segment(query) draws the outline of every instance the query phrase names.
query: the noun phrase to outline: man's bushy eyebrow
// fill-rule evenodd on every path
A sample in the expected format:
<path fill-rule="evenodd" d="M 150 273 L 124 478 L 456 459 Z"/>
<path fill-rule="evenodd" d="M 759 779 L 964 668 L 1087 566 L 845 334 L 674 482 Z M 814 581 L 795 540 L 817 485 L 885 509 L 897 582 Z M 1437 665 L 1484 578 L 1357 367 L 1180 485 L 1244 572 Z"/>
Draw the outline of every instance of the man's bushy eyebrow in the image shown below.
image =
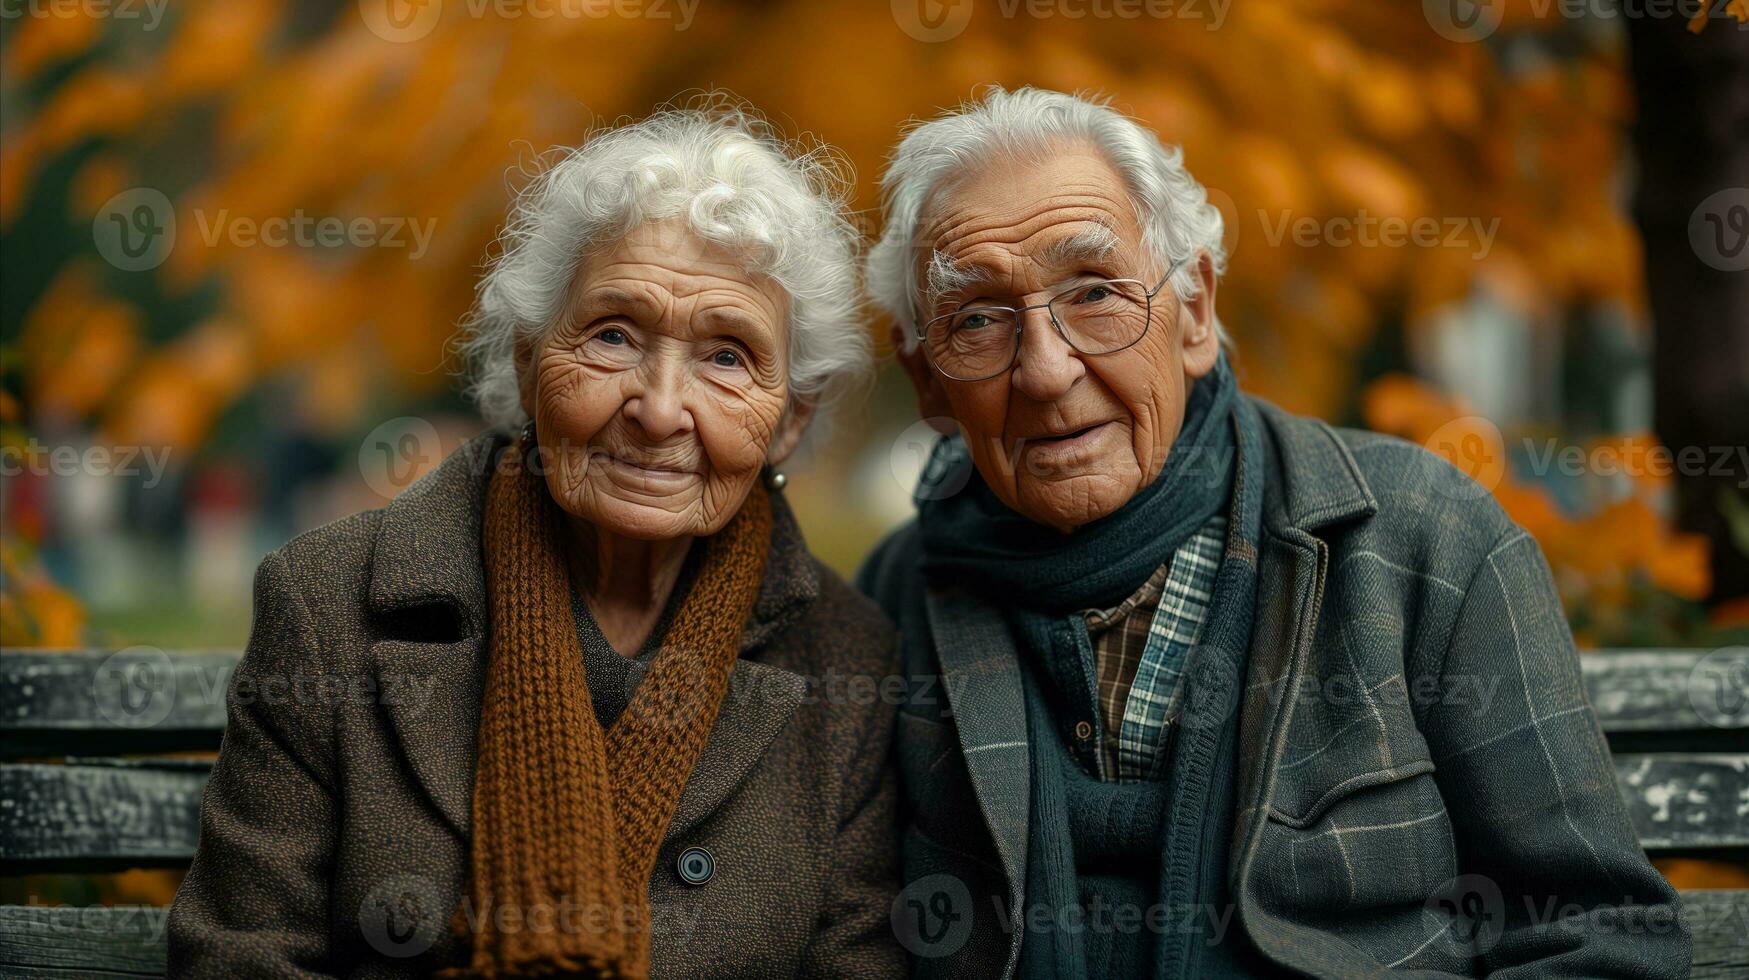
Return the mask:
<path fill-rule="evenodd" d="M 1040 254 L 1039 261 L 1054 267 L 1069 267 L 1092 261 L 1101 261 L 1109 257 L 1119 244 L 1118 235 L 1111 229 L 1103 225 L 1093 225 L 1082 230 L 1073 235 L 1053 243 Z"/>
<path fill-rule="evenodd" d="M 995 282 L 994 270 L 977 263 L 962 265 L 940 250 L 934 250 L 925 277 L 925 285 L 929 299 L 933 301 L 950 292 Z"/>
<path fill-rule="evenodd" d="M 1036 260 L 1054 268 L 1066 268 L 1107 259 L 1121 244 L 1116 233 L 1105 225 L 1093 225 L 1051 244 L 1041 251 Z M 999 279 L 996 271 L 981 263 L 959 263 L 941 250 L 933 250 L 924 278 L 925 297 L 931 306 L 943 296 L 956 291 L 968 290 L 994 283 Z"/>

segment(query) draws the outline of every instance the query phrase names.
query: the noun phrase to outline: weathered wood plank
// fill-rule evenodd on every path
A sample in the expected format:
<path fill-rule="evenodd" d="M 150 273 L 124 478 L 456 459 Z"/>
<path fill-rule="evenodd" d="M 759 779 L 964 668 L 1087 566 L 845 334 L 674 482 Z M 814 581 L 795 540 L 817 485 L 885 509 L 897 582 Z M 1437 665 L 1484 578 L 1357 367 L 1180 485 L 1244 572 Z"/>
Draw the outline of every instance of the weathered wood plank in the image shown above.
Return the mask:
<path fill-rule="evenodd" d="M 1682 892 L 1684 912 L 1693 935 L 1692 980 L 1741 980 L 1749 975 L 1749 890 L 1697 890 Z"/>
<path fill-rule="evenodd" d="M 33 980 L 70 980 L 74 978 L 162 978 L 166 971 L 165 927 L 168 908 L 148 906 L 107 907 L 0 906 L 0 976 Z"/>
<path fill-rule="evenodd" d="M 165 925 L 168 909 L 151 907 L 86 907 L 0 906 L 0 975 L 25 980 L 73 980 L 77 978 L 162 978 L 166 969 Z M 1684 913 L 1694 937 L 1693 980 L 1720 980 L 1749 976 L 1749 891 L 1699 890 L 1682 893 Z"/>
<path fill-rule="evenodd" d="M 211 768 L 208 762 L 196 760 L 164 760 L 140 762 L 117 760 L 71 760 L 65 765 L 26 763 L 0 764 L 0 865 L 9 873 L 38 870 L 85 871 L 182 864 L 191 859 L 198 838 L 200 798 Z"/>
<path fill-rule="evenodd" d="M 1604 730 L 1611 733 L 1735 730 L 1749 728 L 1749 646 L 1715 650 L 1624 650 L 1585 652 L 1579 657 L 1590 702 Z"/>
<path fill-rule="evenodd" d="M 146 646 L 117 650 L 0 650 L 0 745 L 8 756 L 158 752 L 216 748 L 225 722 L 225 692 L 240 657 L 240 651 L 181 651 L 170 653 Z"/>
<path fill-rule="evenodd" d="M 237 650 L 165 651 L 137 646 L 124 650 L 0 650 L 0 751 L 12 756 L 166 751 L 216 747 L 225 719 L 224 692 L 241 654 Z M 1687 732 L 1711 734 L 1749 729 L 1749 647 L 1717 650 L 1628 650 L 1587 652 L 1580 659 L 1589 698 L 1605 731 L 1617 735 Z"/>
<path fill-rule="evenodd" d="M 1618 783 L 1636 831 L 1647 851 L 1690 850 L 1749 847 L 1749 754 L 1677 754 L 1615 755 Z"/>
<path fill-rule="evenodd" d="M 198 837 L 200 795 L 210 767 L 201 761 L 122 762 L 118 760 L 74 760 L 70 765 L 0 764 L 0 860 L 10 867 L 116 867 L 175 864 L 191 860 Z M 1749 754 L 1653 754 L 1616 756 L 1617 777 L 1631 818 L 1644 846 L 1652 852 L 1749 848 Z"/>

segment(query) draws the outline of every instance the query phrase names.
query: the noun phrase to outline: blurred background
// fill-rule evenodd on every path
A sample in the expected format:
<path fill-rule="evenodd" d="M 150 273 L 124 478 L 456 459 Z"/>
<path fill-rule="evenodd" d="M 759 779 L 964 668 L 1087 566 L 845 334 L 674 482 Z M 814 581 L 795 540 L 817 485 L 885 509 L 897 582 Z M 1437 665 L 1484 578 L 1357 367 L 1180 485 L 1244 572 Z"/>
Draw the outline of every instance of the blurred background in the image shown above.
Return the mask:
<path fill-rule="evenodd" d="M 987 82 L 1102 92 L 1175 144 L 1226 215 L 1231 263 L 1218 295 L 1243 387 L 1296 411 L 1422 441 L 1476 477 L 1544 547 L 1582 647 L 1720 647 L 1749 637 L 1749 66 L 1749 3 L 1471 0 L 913 0 L 830 4 L 795 0 L 0 0 L 0 645 L 239 647 L 248 635 L 251 575 L 261 556 L 298 532 L 388 499 L 480 427 L 454 382 L 449 346 L 520 173 L 538 152 L 690 92 L 721 87 L 754 102 L 783 130 L 838 145 L 856 165 L 856 203 L 875 232 L 880 164 L 904 121 L 959 102 Z M 847 575 L 877 537 L 910 515 L 909 488 L 929 445 L 900 372 L 886 364 L 869 398 L 790 474 L 789 493 L 814 549 Z M 163 881 L 145 872 L 101 887 L 164 902 Z M 1749 883 L 1728 867 L 1697 884 Z M 884 351 L 888 325 L 869 323 Z"/>

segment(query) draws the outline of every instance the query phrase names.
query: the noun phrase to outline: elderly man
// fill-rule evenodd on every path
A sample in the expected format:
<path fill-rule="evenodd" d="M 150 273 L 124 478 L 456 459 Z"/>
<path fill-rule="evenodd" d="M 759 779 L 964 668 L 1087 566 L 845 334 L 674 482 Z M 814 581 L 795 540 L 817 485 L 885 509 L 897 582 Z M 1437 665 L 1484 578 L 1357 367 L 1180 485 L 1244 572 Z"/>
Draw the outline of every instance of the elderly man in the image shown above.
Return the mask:
<path fill-rule="evenodd" d="M 1223 221 L 1175 150 L 1106 106 L 1055 92 L 1000 90 L 910 131 L 885 174 L 885 232 L 868 266 L 925 416 L 945 431 L 918 486 L 919 517 L 880 545 L 859 580 L 901 626 L 913 694 L 899 721 L 907 886 L 891 911 L 924 976 L 1124 977 L 1445 975 L 1686 976 L 1690 942 L 1672 890 L 1645 860 L 1618 796 L 1607 750 L 1583 695 L 1573 645 L 1540 549 L 1481 489 L 1417 446 L 1292 415 L 1238 392 L 1215 309 Z"/>

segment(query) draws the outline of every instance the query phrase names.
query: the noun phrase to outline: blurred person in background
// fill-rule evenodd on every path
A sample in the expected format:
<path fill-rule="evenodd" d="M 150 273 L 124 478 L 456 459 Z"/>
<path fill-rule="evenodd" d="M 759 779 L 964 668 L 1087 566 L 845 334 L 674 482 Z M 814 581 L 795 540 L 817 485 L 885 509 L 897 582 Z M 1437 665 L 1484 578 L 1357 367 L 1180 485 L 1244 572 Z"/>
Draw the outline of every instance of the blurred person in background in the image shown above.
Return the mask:
<path fill-rule="evenodd" d="M 199 851 L 170 913 L 170 975 L 179 977 L 306 976 L 752 976 L 885 977 L 904 973 L 904 958 L 887 922 L 897 876 L 890 701 L 811 698 L 809 677 L 891 674 L 897 640 L 886 617 L 810 554 L 782 494 L 779 471 L 814 418 L 866 373 L 869 359 L 856 278 L 857 235 L 845 217 L 835 162 L 825 149 L 796 153 L 747 112 L 717 100 L 609 130 L 560 155 L 518 198 L 465 332 L 474 394 L 493 431 L 468 443 L 391 504 L 306 533 L 267 557 L 256 576 L 253 635 L 228 696 L 229 726 L 203 804 Z"/>
<path fill-rule="evenodd" d="M 883 177 L 885 231 L 869 258 L 869 288 L 896 323 L 894 340 L 924 416 L 944 431 L 917 490 L 919 517 L 880 544 L 858 579 L 900 625 L 911 691 L 946 691 L 903 706 L 899 726 L 908 943 L 926 976 L 1031 977 L 1367 976 L 1394 969 L 1422 975 L 1686 977 L 1690 942 L 1672 889 L 1649 863 L 1629 823 L 1548 568 L 1537 545 L 1481 488 L 1417 445 L 1289 414 L 1239 391 L 1216 313 L 1223 219 L 1175 149 L 1102 103 L 1045 90 L 995 91 L 908 132 Z"/>

